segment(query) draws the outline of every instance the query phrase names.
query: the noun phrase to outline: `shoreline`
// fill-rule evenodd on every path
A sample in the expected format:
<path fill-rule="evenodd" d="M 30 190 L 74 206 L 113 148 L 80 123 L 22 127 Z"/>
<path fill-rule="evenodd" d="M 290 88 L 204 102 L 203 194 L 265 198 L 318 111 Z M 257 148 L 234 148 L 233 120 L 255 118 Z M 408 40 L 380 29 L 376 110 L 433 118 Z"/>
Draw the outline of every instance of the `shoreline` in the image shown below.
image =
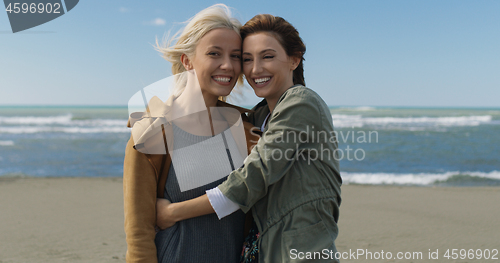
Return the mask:
<path fill-rule="evenodd" d="M 411 187 L 434 188 L 500 188 L 500 179 L 470 175 L 471 174 L 475 174 L 480 172 L 457 173 L 447 172 L 450 174 L 454 174 L 445 180 L 438 180 L 430 184 L 422 184 L 416 183 L 412 184 L 408 183 L 404 184 L 391 183 L 371 183 L 345 182 L 347 178 L 343 178 L 344 182 L 341 187 L 350 186 L 362 186 L 385 187 Z M 75 179 L 79 178 L 86 179 L 97 179 L 122 180 L 122 176 L 96 176 L 92 177 L 86 176 L 33 176 L 20 173 L 8 174 L 0 175 L 0 183 L 25 179 Z M 464 181 L 452 180 L 457 179 L 465 179 Z M 490 173 L 500 173 L 496 170 Z"/>

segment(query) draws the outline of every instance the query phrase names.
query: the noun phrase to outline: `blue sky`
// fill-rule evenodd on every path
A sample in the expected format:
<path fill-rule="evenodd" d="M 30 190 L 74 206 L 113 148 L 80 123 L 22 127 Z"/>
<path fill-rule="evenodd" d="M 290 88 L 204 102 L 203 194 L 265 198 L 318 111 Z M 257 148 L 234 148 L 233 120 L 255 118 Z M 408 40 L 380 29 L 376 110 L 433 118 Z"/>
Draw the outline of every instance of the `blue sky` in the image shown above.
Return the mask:
<path fill-rule="evenodd" d="M 438 107 L 500 107 L 500 1 L 315 1 L 308 1 L 288 1 L 280 3 L 268 3 L 264 1 L 228 1 L 222 2 L 235 9 L 236 17 L 243 23 L 258 13 L 268 13 L 283 17 L 297 27 L 307 47 L 305 67 L 306 85 L 318 92 L 330 106 L 415 106 Z M 169 29 L 178 30 L 183 22 L 204 8 L 219 2 L 215 1 L 152 1 L 82 0 L 73 10 L 59 18 L 23 32 L 12 34 L 6 11 L 0 11 L 0 105 L 126 105 L 130 97 L 141 88 L 170 75 L 170 65 L 152 47 L 156 37 L 161 38 Z M 249 89 L 244 99 L 235 103 L 250 106 L 260 100 Z"/>

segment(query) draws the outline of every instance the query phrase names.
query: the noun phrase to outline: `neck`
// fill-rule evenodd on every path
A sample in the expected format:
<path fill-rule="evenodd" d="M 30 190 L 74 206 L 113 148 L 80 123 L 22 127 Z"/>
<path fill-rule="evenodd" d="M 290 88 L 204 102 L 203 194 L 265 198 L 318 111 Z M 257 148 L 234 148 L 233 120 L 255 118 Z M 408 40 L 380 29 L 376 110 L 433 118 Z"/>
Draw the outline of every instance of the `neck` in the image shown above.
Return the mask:
<path fill-rule="evenodd" d="M 294 85 L 293 82 L 293 80 L 291 80 L 279 90 L 281 91 L 277 93 L 276 92 L 275 96 L 265 98 L 267 102 L 270 112 L 274 112 L 273 111 L 280 97 L 290 88 Z"/>
<path fill-rule="evenodd" d="M 277 100 L 280 98 L 275 99 L 267 98 L 266 99 L 270 112 L 274 112 L 273 111 L 277 103 Z"/>
<path fill-rule="evenodd" d="M 202 90 L 202 95 L 206 106 L 208 110 L 211 107 L 216 107 L 217 102 L 219 97 L 212 94 L 208 94 L 207 92 L 203 92 Z"/>

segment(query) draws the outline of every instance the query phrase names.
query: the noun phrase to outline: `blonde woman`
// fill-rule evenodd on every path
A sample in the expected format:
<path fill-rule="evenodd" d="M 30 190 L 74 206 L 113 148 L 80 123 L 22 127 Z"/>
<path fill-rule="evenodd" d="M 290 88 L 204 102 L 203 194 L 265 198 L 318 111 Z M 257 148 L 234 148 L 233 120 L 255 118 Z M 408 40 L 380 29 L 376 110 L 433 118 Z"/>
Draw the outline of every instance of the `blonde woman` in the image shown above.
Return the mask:
<path fill-rule="evenodd" d="M 181 190 L 179 176 L 182 165 L 177 166 L 163 155 L 145 154 L 136 150 L 137 146 L 132 137 L 127 145 L 124 166 L 124 191 L 125 229 L 128 248 L 126 258 L 127 262 L 234 262 L 238 261 L 244 236 L 243 229 L 246 214 L 240 211 L 220 220 L 215 213 L 182 221 L 165 230 L 155 233 L 156 219 L 156 205 L 157 197 L 162 197 L 172 202 L 180 202 L 204 195 L 206 190 L 212 189 L 224 181 L 227 176 L 207 184 L 188 190 Z M 232 17 L 228 7 L 219 3 L 203 10 L 190 19 L 184 29 L 177 34 L 165 46 L 158 46 L 158 50 L 163 53 L 164 58 L 172 63 L 172 73 L 177 74 L 187 71 L 195 73 L 203 101 L 207 109 L 218 107 L 230 107 L 239 111 L 244 120 L 247 110 L 225 103 L 221 99 L 229 95 L 241 75 L 241 38 L 239 34 L 240 23 Z M 199 131 L 186 131 L 183 126 L 194 119 L 185 120 L 172 125 L 172 129 L 164 131 L 167 137 L 177 136 L 176 143 L 191 145 L 215 137 L 216 124 L 209 120 L 213 134 L 195 134 Z M 178 75 L 177 83 L 182 83 L 173 96 L 173 101 L 177 106 L 177 110 L 182 111 L 190 107 L 192 102 L 184 96 L 183 86 L 191 80 L 185 79 L 190 73 Z M 205 159 L 194 161 L 198 163 L 213 164 L 212 155 L 206 155 Z M 244 123 L 246 139 L 250 140 L 249 123 Z M 201 120 L 196 116 L 196 122 Z M 161 180 L 166 177 L 166 181 Z"/>

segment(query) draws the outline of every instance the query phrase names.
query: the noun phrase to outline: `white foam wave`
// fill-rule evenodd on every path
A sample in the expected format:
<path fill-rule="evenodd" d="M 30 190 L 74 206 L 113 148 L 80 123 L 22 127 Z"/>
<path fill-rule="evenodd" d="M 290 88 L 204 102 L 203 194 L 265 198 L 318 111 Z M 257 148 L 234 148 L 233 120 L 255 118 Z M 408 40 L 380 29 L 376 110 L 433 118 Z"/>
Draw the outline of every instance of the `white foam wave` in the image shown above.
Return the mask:
<path fill-rule="evenodd" d="M 21 117 L 17 116 L 11 117 L 0 116 L 0 133 L 20 134 L 31 133 L 58 132 L 69 133 L 121 133 L 130 132 L 126 125 L 128 120 L 118 119 L 73 119 L 72 113 L 67 115 L 38 117 L 30 116 Z"/>
<path fill-rule="evenodd" d="M 72 115 L 70 114 L 65 114 L 67 115 L 55 116 L 36 117 L 34 116 L 18 116 L 8 117 L 0 116 L 0 123 L 9 124 L 21 124 L 28 125 L 32 124 L 37 125 L 60 124 L 64 125 L 65 124 L 67 125 L 71 123 L 72 119 Z"/>
<path fill-rule="evenodd" d="M 0 146 L 12 146 L 14 145 L 14 141 L 10 140 L 6 140 L 8 141 L 0 141 Z"/>
<path fill-rule="evenodd" d="M 117 119 L 93 119 L 89 120 L 73 120 L 71 124 L 72 125 L 87 127 L 92 126 L 111 126 L 122 127 L 126 127 L 127 123 L 127 120 Z"/>
<path fill-rule="evenodd" d="M 492 115 L 472 116 L 444 117 L 408 117 L 404 118 L 398 117 L 364 117 L 361 115 L 332 114 L 334 126 L 338 128 L 349 127 L 363 127 L 363 126 L 396 128 L 401 127 L 401 128 L 416 127 L 440 127 L 463 126 L 477 126 L 483 124 L 492 124 Z"/>
<path fill-rule="evenodd" d="M 122 119 L 101 119 L 73 120 L 72 114 L 66 114 L 68 115 L 36 117 L 32 116 L 18 116 L 10 117 L 0 116 L 0 124 L 8 124 L 13 125 L 17 124 L 26 125 L 65 125 L 72 126 L 76 125 L 80 126 L 99 125 L 111 126 L 118 125 L 122 126 L 126 125 L 127 121 Z"/>
<path fill-rule="evenodd" d="M 119 127 L 113 126 L 115 127 L 61 127 L 39 126 L 17 126 L 13 127 L 0 127 L 0 133 L 21 134 L 45 133 L 49 132 L 60 133 L 128 133 L 131 131 L 127 127 L 123 126 Z"/>
<path fill-rule="evenodd" d="M 375 107 L 365 106 L 360 106 L 358 107 L 341 107 L 340 109 L 344 110 L 357 111 L 373 111 L 377 109 Z"/>
<path fill-rule="evenodd" d="M 500 180 L 500 171 L 493 171 L 488 173 L 482 172 L 466 172 L 452 171 L 454 172 L 436 173 L 396 174 L 397 173 L 355 173 L 341 172 L 341 174 L 344 184 L 354 183 L 359 184 L 368 184 L 379 185 L 383 184 L 406 185 L 429 185 L 439 181 L 445 181 L 455 175 L 467 175 L 477 177 L 487 178 Z"/>

